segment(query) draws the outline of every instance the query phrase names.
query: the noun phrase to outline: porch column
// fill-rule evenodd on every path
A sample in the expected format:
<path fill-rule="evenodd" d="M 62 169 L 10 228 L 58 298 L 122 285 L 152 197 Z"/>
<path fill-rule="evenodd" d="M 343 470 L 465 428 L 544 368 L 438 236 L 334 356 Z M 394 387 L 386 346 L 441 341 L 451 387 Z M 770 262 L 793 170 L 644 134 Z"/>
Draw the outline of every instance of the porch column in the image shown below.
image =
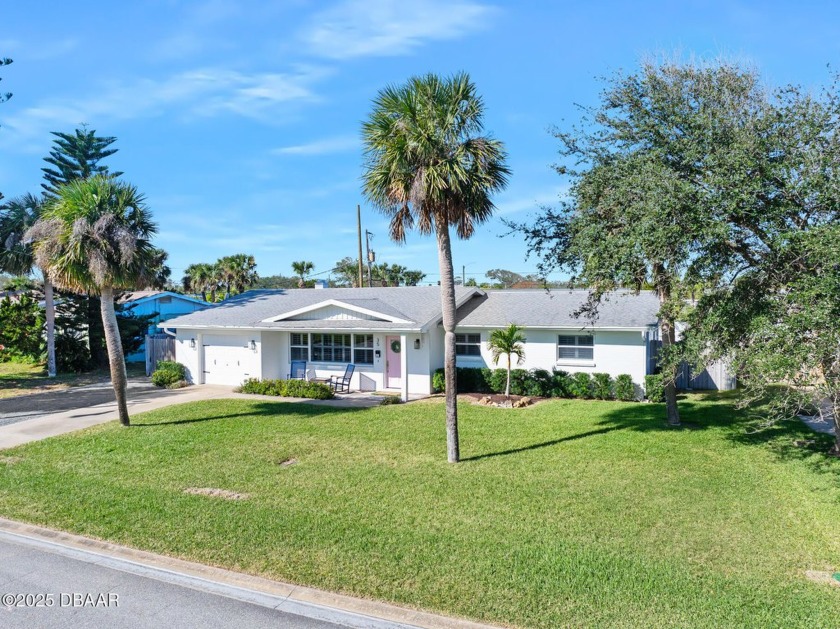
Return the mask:
<path fill-rule="evenodd" d="M 407 402 L 409 393 L 408 382 L 409 377 L 408 368 L 408 355 L 409 349 L 408 342 L 408 338 L 406 334 L 401 334 L 400 338 L 401 354 L 400 352 L 401 370 L 402 375 L 401 382 L 401 399 L 403 402 Z"/>

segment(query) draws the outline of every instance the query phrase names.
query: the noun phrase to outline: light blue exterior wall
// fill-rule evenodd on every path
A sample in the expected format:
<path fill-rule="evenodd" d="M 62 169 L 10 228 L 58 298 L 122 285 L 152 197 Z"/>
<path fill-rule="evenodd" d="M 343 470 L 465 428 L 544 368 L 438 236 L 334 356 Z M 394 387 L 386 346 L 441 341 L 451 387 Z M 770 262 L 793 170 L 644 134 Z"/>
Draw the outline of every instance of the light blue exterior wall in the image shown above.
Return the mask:
<path fill-rule="evenodd" d="M 159 313 L 152 322 L 147 333 L 152 335 L 162 332 L 156 327 L 157 323 L 179 316 L 212 307 L 212 304 L 196 300 L 192 298 L 176 293 L 165 292 L 154 296 L 123 304 L 123 312 L 144 316 L 150 315 L 154 313 Z M 126 362 L 143 362 L 145 358 L 145 347 L 141 346 L 138 351 L 126 356 Z M 167 297 L 171 299 L 167 302 Z"/>

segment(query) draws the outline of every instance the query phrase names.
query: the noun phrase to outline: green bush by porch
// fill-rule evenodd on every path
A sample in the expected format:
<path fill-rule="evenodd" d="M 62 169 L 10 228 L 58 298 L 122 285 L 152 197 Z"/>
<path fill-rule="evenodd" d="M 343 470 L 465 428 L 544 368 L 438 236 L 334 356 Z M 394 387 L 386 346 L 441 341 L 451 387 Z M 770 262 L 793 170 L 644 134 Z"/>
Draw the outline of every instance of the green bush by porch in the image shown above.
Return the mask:
<path fill-rule="evenodd" d="M 323 383 L 292 379 L 287 380 L 277 379 L 271 379 L 261 380 L 253 378 L 246 381 L 236 390 L 241 393 L 267 395 L 282 397 L 292 397 L 324 400 L 333 398 L 334 394 L 328 385 Z"/>

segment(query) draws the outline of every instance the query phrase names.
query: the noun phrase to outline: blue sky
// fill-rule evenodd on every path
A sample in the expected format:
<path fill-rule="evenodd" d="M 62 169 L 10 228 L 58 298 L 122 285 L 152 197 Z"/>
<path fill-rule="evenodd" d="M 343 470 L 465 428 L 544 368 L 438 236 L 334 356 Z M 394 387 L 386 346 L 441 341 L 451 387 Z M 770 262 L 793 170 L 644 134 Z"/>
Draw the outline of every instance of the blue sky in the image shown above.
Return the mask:
<path fill-rule="evenodd" d="M 468 71 L 486 102 L 486 129 L 506 144 L 513 173 L 507 190 L 496 198 L 499 216 L 523 220 L 563 193 L 563 183 L 551 168 L 558 147 L 547 131 L 551 125 L 569 125 L 579 117 L 575 104 L 594 105 L 601 87 L 599 77 L 634 69 L 644 56 L 733 58 L 757 68 L 770 86 L 792 82 L 812 87 L 827 83 L 840 51 L 840 4 L 827 2 L 581 2 L 447 0 L 237 1 L 31 2 L 6 3 L 0 24 L 0 55 L 14 58 L 14 64 L 0 70 L 2 91 L 14 91 L 14 98 L 0 106 L 0 190 L 8 197 L 40 189 L 42 160 L 51 147 L 50 131 L 69 131 L 86 122 L 100 134 L 117 136 L 119 152 L 106 162 L 144 192 L 159 227 L 157 244 L 168 251 L 174 279 L 189 264 L 243 251 L 255 255 L 260 275 L 289 274 L 292 260 L 311 259 L 321 273 L 342 257 L 356 254 L 355 207 L 361 202 L 364 228 L 376 233 L 373 243 L 378 259 L 424 270 L 432 283 L 439 278 L 434 238 L 413 235 L 403 247 L 388 241 L 386 220 L 365 204 L 360 191 L 361 159 L 359 129 L 379 88 L 419 73 Z M 526 261 L 526 245 L 494 218 L 469 241 L 452 241 L 455 267 L 480 280 L 491 267 L 533 273 L 536 260 Z"/>

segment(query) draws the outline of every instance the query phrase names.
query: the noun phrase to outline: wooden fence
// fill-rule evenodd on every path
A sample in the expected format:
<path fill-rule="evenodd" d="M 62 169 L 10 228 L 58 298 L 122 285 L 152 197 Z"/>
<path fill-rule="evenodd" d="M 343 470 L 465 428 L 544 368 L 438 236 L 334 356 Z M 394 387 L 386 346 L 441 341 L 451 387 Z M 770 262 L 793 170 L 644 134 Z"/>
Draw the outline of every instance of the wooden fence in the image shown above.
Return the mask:
<path fill-rule="evenodd" d="M 710 364 L 708 367 L 698 374 L 693 374 L 689 365 L 685 363 L 681 364 L 677 375 L 676 384 L 677 388 L 684 390 L 688 389 L 695 390 L 719 390 L 724 391 L 736 389 L 736 379 L 725 362 L 719 361 Z"/>
<path fill-rule="evenodd" d="M 146 374 L 150 375 L 155 369 L 157 362 L 161 360 L 175 360 L 175 338 L 169 335 L 163 334 L 146 335 L 145 340 L 145 354 Z"/>

